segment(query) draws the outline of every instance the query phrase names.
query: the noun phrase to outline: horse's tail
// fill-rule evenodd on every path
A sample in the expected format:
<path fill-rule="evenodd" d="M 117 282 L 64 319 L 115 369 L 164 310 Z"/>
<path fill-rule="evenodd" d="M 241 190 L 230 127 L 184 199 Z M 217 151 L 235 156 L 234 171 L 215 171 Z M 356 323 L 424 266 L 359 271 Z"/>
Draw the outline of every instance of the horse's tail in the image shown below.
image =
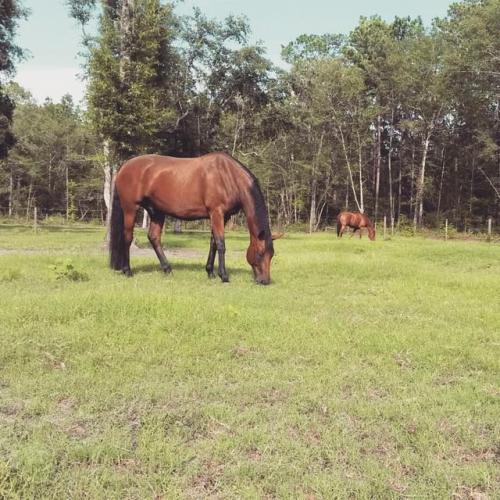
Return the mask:
<path fill-rule="evenodd" d="M 337 234 L 338 238 L 340 236 L 340 232 L 342 227 L 342 222 L 341 224 L 340 218 L 338 218 L 337 223 Z"/>
<path fill-rule="evenodd" d="M 124 216 L 116 186 L 113 195 L 111 217 L 109 232 L 109 243 L 110 263 L 110 267 L 115 270 L 122 270 L 125 264 L 126 252 L 126 246 L 124 234 Z"/>

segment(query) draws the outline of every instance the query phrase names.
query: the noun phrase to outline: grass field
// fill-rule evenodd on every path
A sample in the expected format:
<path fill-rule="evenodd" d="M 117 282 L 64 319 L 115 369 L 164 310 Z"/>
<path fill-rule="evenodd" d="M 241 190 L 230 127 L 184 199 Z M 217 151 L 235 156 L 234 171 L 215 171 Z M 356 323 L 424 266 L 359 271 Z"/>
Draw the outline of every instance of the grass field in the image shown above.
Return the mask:
<path fill-rule="evenodd" d="M 254 285 L 244 255 L 249 236 L 232 232 L 227 241 L 230 284 L 207 280 L 204 268 L 208 246 L 208 234 L 190 233 L 165 238 L 167 248 L 174 249 L 172 277 L 162 275 L 152 251 L 132 258 L 135 275 L 131 280 L 109 270 L 102 244 L 103 232 L 97 228 L 40 230 L 36 235 L 27 228 L 0 226 L 0 498 L 361 498 L 498 498 L 500 487 L 500 245 L 403 238 L 372 242 L 355 238 L 339 240 L 332 234 L 290 234 L 275 243 L 271 287 Z M 139 243 L 146 247 L 145 234 L 138 232 Z"/>

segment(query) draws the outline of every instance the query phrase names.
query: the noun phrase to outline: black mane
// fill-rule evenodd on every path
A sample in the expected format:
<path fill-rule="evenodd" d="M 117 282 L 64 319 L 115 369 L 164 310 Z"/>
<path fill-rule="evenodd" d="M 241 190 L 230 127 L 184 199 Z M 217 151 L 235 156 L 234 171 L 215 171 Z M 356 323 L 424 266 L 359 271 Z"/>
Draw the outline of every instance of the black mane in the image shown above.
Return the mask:
<path fill-rule="evenodd" d="M 256 221 L 259 229 L 259 233 L 263 231 L 264 233 L 264 238 L 266 242 L 266 247 L 269 249 L 273 249 L 273 243 L 269 223 L 269 219 L 267 207 L 262 192 L 259 182 L 255 175 L 243 164 L 239 160 L 234 159 L 238 164 L 242 168 L 249 174 L 252 180 L 252 184 L 250 190 L 250 192 L 254 202 Z"/>

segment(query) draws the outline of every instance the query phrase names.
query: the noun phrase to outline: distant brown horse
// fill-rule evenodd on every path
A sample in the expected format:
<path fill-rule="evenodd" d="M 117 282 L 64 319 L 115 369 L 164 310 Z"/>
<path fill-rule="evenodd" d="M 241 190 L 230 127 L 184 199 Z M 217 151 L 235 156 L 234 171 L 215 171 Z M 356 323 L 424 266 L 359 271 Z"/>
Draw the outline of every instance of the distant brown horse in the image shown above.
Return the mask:
<path fill-rule="evenodd" d="M 225 153 L 212 153 L 196 158 L 179 158 L 155 155 L 146 155 L 133 158 L 124 163 L 116 177 L 113 204 L 110 237 L 110 267 L 131 276 L 129 249 L 133 238 L 134 223 L 137 209 L 142 206 L 150 215 L 149 239 L 165 273 L 169 273 L 171 268 L 161 245 L 161 235 L 166 214 L 184 220 L 210 219 L 212 233 L 206 268 L 209 277 L 214 277 L 214 259 L 218 251 L 218 274 L 223 282 L 229 281 L 225 265 L 225 250 L 224 227 L 231 215 L 243 210 L 246 216 L 250 237 L 250 243 L 246 256 L 253 271 L 255 280 L 261 284 L 270 284 L 270 265 L 274 252 L 266 205 L 257 179 L 246 167 Z"/>
<path fill-rule="evenodd" d="M 338 237 L 342 237 L 342 235 L 347 227 L 353 228 L 353 235 L 358 229 L 360 238 L 362 233 L 361 229 L 367 227 L 368 233 L 370 240 L 375 240 L 375 230 L 372 222 L 365 214 L 349 212 L 340 212 L 337 217 L 337 233 Z"/>

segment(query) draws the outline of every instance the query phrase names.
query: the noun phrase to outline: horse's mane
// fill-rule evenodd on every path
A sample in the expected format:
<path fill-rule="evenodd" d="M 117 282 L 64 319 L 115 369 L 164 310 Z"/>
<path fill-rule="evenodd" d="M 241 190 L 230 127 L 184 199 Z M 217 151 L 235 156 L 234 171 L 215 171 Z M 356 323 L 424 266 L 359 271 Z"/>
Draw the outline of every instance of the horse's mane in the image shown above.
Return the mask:
<path fill-rule="evenodd" d="M 268 212 L 264 197 L 258 180 L 251 170 L 249 169 L 237 159 L 233 158 L 236 163 L 249 174 L 252 180 L 252 185 L 250 189 L 250 193 L 254 202 L 256 222 L 259 228 L 259 234 L 262 230 L 264 233 L 264 240 L 265 238 L 267 248 L 273 248 L 273 244 L 271 232 L 269 225 L 269 219 Z"/>

